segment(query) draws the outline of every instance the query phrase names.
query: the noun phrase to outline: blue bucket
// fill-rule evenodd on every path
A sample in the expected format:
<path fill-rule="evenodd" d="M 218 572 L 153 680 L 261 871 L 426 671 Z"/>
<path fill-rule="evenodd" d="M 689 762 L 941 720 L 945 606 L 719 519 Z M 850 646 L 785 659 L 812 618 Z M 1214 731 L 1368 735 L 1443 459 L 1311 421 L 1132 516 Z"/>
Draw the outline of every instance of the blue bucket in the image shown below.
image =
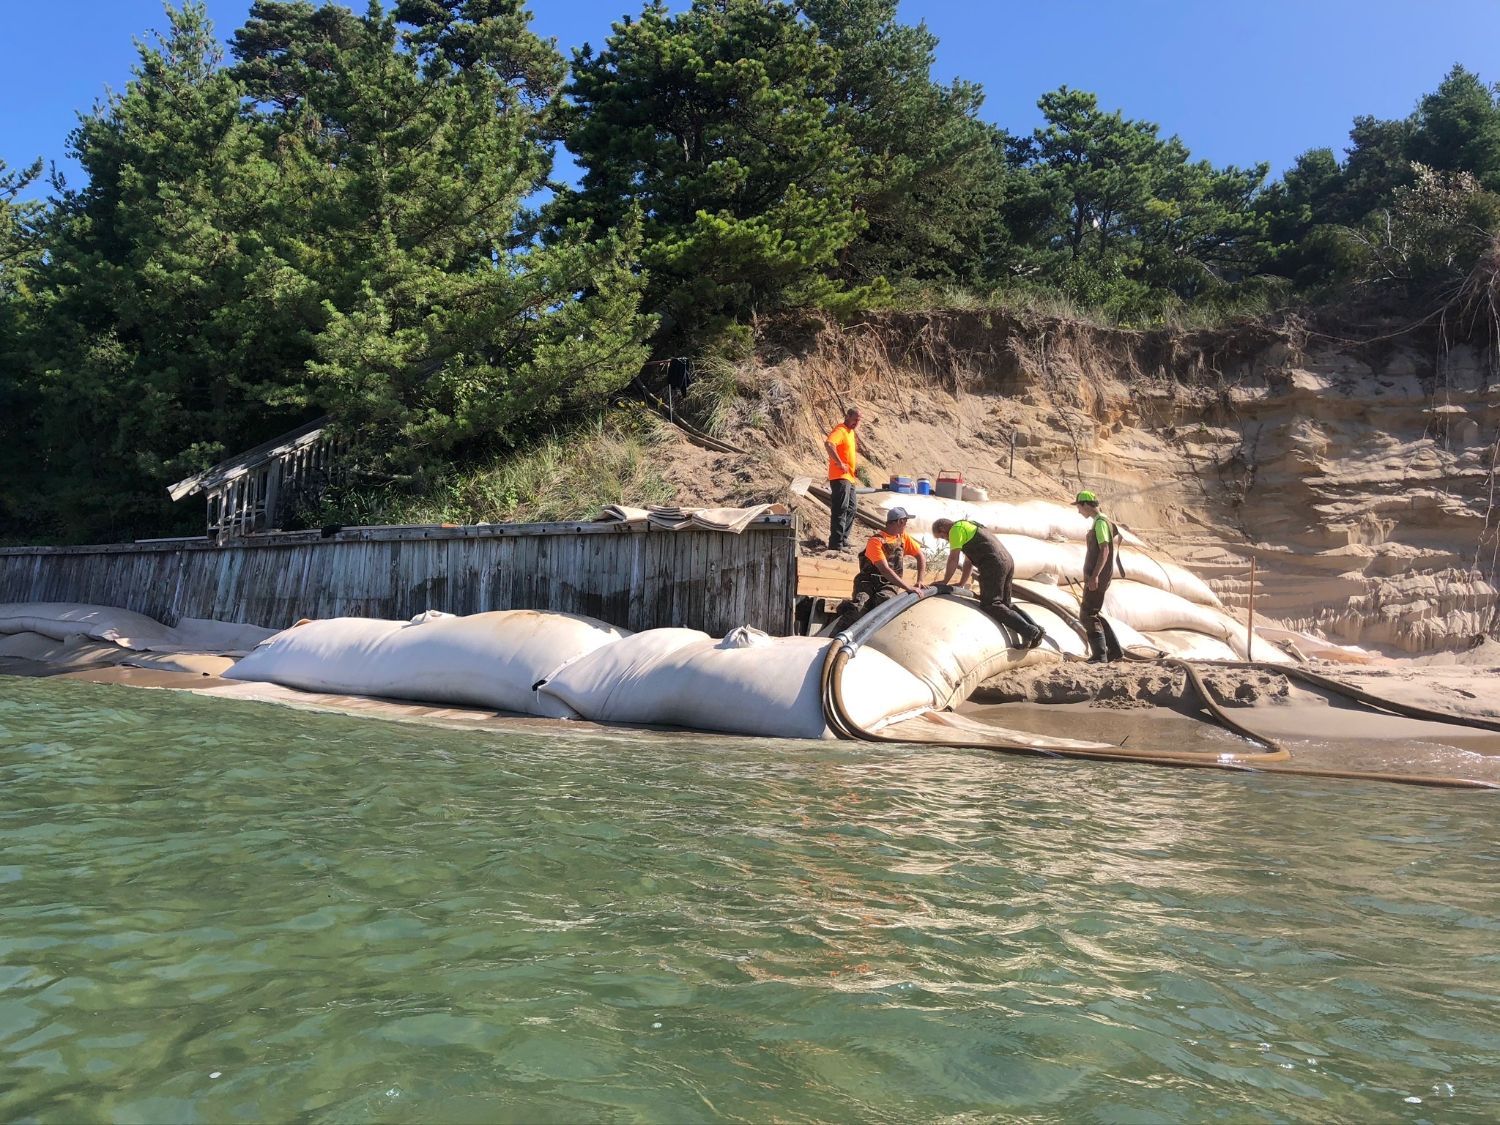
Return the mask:
<path fill-rule="evenodd" d="M 917 479 L 916 488 L 916 494 L 921 495 L 930 495 L 932 491 L 932 484 L 930 479 L 925 477 Z"/>

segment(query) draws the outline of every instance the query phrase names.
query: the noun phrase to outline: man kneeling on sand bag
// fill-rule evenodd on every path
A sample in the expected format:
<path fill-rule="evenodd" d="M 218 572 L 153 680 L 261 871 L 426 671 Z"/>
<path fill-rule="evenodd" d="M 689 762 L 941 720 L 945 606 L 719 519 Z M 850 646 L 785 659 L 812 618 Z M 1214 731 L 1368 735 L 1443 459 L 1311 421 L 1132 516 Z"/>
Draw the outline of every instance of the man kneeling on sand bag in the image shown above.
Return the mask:
<path fill-rule="evenodd" d="M 854 583 L 852 597 L 840 605 L 836 627 L 843 627 L 895 597 L 922 589 L 925 572 L 925 560 L 917 541 L 905 532 L 910 515 L 899 506 L 888 509 L 884 530 L 871 537 L 859 559 L 859 570 Z M 904 576 L 906 557 L 916 558 L 916 584 L 908 583 Z"/>
<path fill-rule="evenodd" d="M 966 585 L 975 569 L 979 576 L 979 606 L 988 616 L 1017 635 L 1023 648 L 1029 650 L 1040 645 L 1045 636 L 1045 631 L 1013 603 L 1012 592 L 1014 560 L 994 533 L 971 520 L 938 519 L 933 524 L 933 534 L 939 538 L 946 538 L 950 548 L 946 570 L 941 584 L 950 584 L 962 560 L 962 574 L 958 585 Z"/>

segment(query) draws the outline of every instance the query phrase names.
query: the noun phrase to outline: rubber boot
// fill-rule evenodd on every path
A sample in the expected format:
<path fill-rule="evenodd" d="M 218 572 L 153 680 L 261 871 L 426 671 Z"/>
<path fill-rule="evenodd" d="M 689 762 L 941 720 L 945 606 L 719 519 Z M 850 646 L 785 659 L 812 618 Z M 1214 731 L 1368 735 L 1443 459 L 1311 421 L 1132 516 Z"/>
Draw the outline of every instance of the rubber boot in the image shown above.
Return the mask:
<path fill-rule="evenodd" d="M 1093 664 L 1105 664 L 1109 662 L 1108 644 L 1105 633 L 1102 627 L 1096 625 L 1089 633 L 1088 638 L 1090 654 L 1086 663 Z"/>
<path fill-rule="evenodd" d="M 1124 659 L 1124 654 L 1114 631 L 1109 622 L 1105 621 L 1103 627 L 1106 645 L 1105 650 L 1109 662 L 1116 662 Z"/>
<path fill-rule="evenodd" d="M 988 607 L 991 616 L 1016 634 L 1020 641 L 1019 647 L 1027 651 L 1038 646 L 1045 636 L 1044 630 L 1014 606 L 995 604 Z"/>
<path fill-rule="evenodd" d="M 1032 618 L 1027 611 L 1019 606 L 1013 606 L 1014 612 L 1027 626 L 1028 630 L 1023 637 L 1023 647 L 1028 651 L 1039 647 L 1042 643 L 1046 636 L 1045 629 Z"/>

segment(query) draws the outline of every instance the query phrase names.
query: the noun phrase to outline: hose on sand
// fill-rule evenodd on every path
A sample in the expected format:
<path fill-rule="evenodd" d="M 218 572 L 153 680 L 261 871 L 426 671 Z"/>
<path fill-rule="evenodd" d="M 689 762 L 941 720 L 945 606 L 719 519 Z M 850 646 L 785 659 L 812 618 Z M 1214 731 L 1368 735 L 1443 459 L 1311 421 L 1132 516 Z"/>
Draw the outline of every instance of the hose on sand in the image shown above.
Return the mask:
<path fill-rule="evenodd" d="M 1183 671 L 1201 706 L 1215 723 L 1262 748 L 1254 751 L 1128 750 L 1122 746 L 1055 739 L 997 728 L 991 733 L 978 724 L 946 722 L 934 713 L 868 731 L 850 717 L 843 700 L 841 678 L 851 659 L 881 628 L 927 597 L 944 596 L 932 587 L 892 598 L 834 636 L 827 648 L 820 674 L 820 689 L 827 724 L 837 737 L 874 742 L 899 742 L 994 750 L 1007 753 L 1128 762 L 1196 768 L 1289 773 L 1297 776 L 1379 781 L 1450 788 L 1500 789 L 1500 785 L 1471 778 L 1307 767 L 1293 763 L 1291 752 L 1277 740 L 1257 732 L 1230 716 L 1209 692 L 1196 665 L 1173 657 L 1162 661 L 1163 665 Z M 1297 667 L 1253 662 L 1223 663 L 1221 667 L 1280 673 L 1375 709 L 1411 718 L 1500 732 L 1500 722 L 1452 715 L 1384 699 L 1366 691 Z M 1033 599 L 1057 611 L 1042 598 Z M 926 721 L 919 729 L 911 724 Z"/>

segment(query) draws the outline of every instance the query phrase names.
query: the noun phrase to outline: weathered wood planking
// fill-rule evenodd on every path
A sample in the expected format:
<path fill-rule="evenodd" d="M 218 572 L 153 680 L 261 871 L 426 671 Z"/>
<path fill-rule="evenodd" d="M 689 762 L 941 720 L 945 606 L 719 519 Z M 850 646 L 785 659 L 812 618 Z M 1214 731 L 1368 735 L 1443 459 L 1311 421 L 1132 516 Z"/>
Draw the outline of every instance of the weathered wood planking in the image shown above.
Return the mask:
<path fill-rule="evenodd" d="M 858 572 L 858 563 L 856 559 L 844 557 L 829 558 L 819 557 L 802 557 L 797 559 L 797 592 L 799 596 L 807 596 L 843 599 L 851 596 L 854 580 Z"/>
<path fill-rule="evenodd" d="M 431 608 L 460 614 L 515 607 L 582 613 L 634 630 L 671 626 L 695 627 L 716 636 L 745 623 L 779 636 L 792 633 L 796 580 L 796 514 L 765 517 L 738 535 L 695 528 L 672 531 L 607 524 L 543 524 L 476 527 L 380 527 L 349 529 L 325 539 L 315 532 L 257 536 L 219 547 L 201 539 L 98 546 L 0 548 L 0 602 L 75 602 L 123 607 L 173 624 L 182 617 L 209 618 L 283 628 L 304 617 L 363 616 L 404 619 Z"/>

